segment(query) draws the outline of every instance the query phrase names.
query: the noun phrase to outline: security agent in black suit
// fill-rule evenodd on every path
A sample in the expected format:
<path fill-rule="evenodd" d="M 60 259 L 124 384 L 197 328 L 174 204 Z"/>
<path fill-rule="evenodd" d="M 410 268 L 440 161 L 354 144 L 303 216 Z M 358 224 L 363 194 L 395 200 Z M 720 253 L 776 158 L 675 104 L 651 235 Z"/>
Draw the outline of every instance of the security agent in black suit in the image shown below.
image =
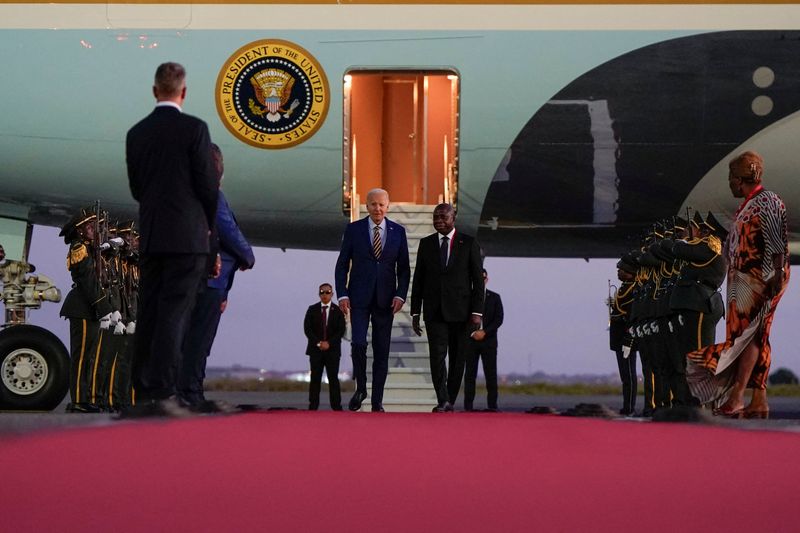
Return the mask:
<path fill-rule="evenodd" d="M 139 202 L 140 244 L 140 285 L 138 318 L 133 366 L 133 381 L 137 404 L 141 407 L 152 407 L 153 414 L 164 414 L 176 405 L 176 376 L 181 356 L 182 341 L 200 283 L 205 280 L 207 259 L 209 252 L 209 230 L 215 219 L 218 189 L 211 154 L 210 139 L 207 126 L 202 120 L 183 113 L 181 107 L 186 95 L 185 72 L 182 66 L 175 63 L 164 63 L 157 68 L 153 91 L 158 103 L 153 112 L 129 130 L 126 141 L 126 158 L 130 188 L 133 196 Z"/>
<path fill-rule="evenodd" d="M 309 306 L 304 319 L 304 331 L 308 341 L 306 351 L 310 361 L 311 377 L 309 391 L 309 410 L 317 410 L 319 406 L 322 374 L 323 369 L 327 372 L 331 408 L 336 411 L 342 411 L 340 386 L 338 375 L 341 352 L 341 342 L 346 330 L 346 324 L 344 315 L 337 305 L 331 302 L 333 290 L 331 284 L 325 283 L 319 286 L 320 302 Z"/>
<path fill-rule="evenodd" d="M 412 327 L 417 335 L 421 335 L 420 312 L 424 314 L 430 353 L 431 374 L 438 402 L 433 412 L 452 411 L 459 391 L 464 373 L 468 333 L 479 328 L 483 311 L 485 289 L 482 274 L 482 260 L 477 240 L 455 230 L 455 211 L 450 204 L 438 204 L 433 213 L 433 225 L 437 232 L 420 240 L 413 280 L 411 301 Z M 445 360 L 449 352 L 451 366 L 448 370 Z"/>
<path fill-rule="evenodd" d="M 480 328 L 472 332 L 467 342 L 468 346 L 466 366 L 464 381 L 464 411 L 472 411 L 475 394 L 479 358 L 482 362 L 487 391 L 487 410 L 494 412 L 498 411 L 497 356 L 498 343 L 497 338 L 497 330 L 503 324 L 504 315 L 502 301 L 499 294 L 486 289 L 483 315 Z M 487 270 L 482 269 L 484 284 L 488 282 Z"/>

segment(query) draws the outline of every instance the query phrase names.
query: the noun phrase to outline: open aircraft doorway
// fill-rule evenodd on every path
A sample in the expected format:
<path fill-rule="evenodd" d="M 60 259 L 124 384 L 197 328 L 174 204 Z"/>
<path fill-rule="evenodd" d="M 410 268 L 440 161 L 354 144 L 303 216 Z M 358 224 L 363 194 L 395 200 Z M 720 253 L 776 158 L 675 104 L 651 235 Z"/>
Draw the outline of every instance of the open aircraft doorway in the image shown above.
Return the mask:
<path fill-rule="evenodd" d="M 388 190 L 392 202 L 428 205 L 446 202 L 456 205 L 458 188 L 459 108 L 459 75 L 452 69 L 421 70 L 413 69 L 397 70 L 349 69 L 344 76 L 343 139 L 343 213 L 355 220 L 369 190 L 378 187 Z"/>

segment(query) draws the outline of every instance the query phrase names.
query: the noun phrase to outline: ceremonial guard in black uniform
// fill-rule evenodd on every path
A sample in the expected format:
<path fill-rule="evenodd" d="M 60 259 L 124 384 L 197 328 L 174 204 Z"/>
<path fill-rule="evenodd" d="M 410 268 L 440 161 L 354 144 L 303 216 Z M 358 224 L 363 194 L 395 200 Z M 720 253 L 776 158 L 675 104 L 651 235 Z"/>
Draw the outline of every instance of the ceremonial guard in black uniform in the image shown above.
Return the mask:
<path fill-rule="evenodd" d="M 96 225 L 98 221 L 97 214 L 91 209 L 83 209 L 62 228 L 60 235 L 70 247 L 67 257 L 67 267 L 71 274 L 73 282 L 72 288 L 66 297 L 60 312 L 61 317 L 69 318 L 71 354 L 70 389 L 71 402 L 68 407 L 69 412 L 97 412 L 101 409 L 98 401 L 96 380 L 98 359 L 102 348 L 103 340 L 109 326 L 112 311 L 107 295 L 100 284 L 100 272 L 96 250 Z"/>
<path fill-rule="evenodd" d="M 631 326 L 630 313 L 634 299 L 635 281 L 638 265 L 630 254 L 625 254 L 617 264 L 617 275 L 621 284 L 610 298 L 609 305 L 609 315 L 610 349 L 615 352 L 623 391 L 623 406 L 619 413 L 626 416 L 634 416 L 638 386 L 636 364 L 636 347 L 630 331 Z"/>
<path fill-rule="evenodd" d="M 98 405 L 105 410 L 115 410 L 111 389 L 115 371 L 114 362 L 120 349 L 124 343 L 122 337 L 125 328 L 122 318 L 121 271 L 120 250 L 125 241 L 116 235 L 116 227 L 108 225 L 108 213 L 101 210 L 97 205 L 96 210 L 101 214 L 97 226 L 96 242 L 99 242 L 101 273 L 100 280 L 102 288 L 107 296 L 112 311 L 109 326 L 96 363 L 96 370 L 94 378 Z"/>
<path fill-rule="evenodd" d="M 726 265 L 722 254 L 722 241 L 727 233 L 710 212 L 705 220 L 696 212 L 692 222 L 692 238 L 688 240 L 665 241 L 661 245 L 681 261 L 680 273 L 670 299 L 670 306 L 675 316 L 677 348 L 670 358 L 669 372 L 670 386 L 673 392 L 675 405 L 689 405 L 693 403 L 686 380 L 686 353 L 714 343 L 716 325 L 724 313 L 724 304 L 719 289 L 726 275 Z"/>
<path fill-rule="evenodd" d="M 636 279 L 635 297 L 631 309 L 631 313 L 633 321 L 633 329 L 642 364 L 642 370 L 644 394 L 644 405 L 642 415 L 646 417 L 652 416 L 656 405 L 656 382 L 653 364 L 658 349 L 652 329 L 657 312 L 656 307 L 657 274 L 661 264 L 660 260 L 647 253 L 648 248 L 655 238 L 655 232 L 651 232 L 645 238 L 641 249 L 636 258 L 639 268 Z"/>
<path fill-rule="evenodd" d="M 124 242 L 119 255 L 121 288 L 120 292 L 122 305 L 122 321 L 125 325 L 124 335 L 121 340 L 112 368 L 111 393 L 111 405 L 114 410 L 124 409 L 132 404 L 132 385 L 131 381 L 132 341 L 136 325 L 136 315 L 138 303 L 138 286 L 139 282 L 138 259 L 138 233 L 135 229 L 133 220 L 117 225 L 117 235 L 122 238 Z"/>

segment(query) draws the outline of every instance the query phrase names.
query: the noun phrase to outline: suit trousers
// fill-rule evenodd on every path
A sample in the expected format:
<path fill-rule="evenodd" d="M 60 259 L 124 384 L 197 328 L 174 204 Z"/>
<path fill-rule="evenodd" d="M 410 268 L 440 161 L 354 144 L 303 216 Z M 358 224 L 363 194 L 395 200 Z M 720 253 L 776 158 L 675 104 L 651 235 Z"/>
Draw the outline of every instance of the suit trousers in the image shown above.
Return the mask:
<path fill-rule="evenodd" d="M 164 399 L 177 394 L 177 373 L 181 362 L 183 341 L 200 284 L 206 281 L 207 254 L 154 254 L 142 256 L 140 262 L 140 277 L 139 306 L 137 314 L 137 330 L 134 338 L 135 346 L 133 365 L 133 382 L 137 402 Z"/>
<path fill-rule="evenodd" d="M 467 341 L 467 322 L 453 322 L 425 321 L 429 346 L 431 373 L 433 383 L 439 405 L 449 402 L 455 404 L 464 374 L 466 357 Z M 449 370 L 445 361 L 449 354 Z"/>
<path fill-rule="evenodd" d="M 205 401 L 203 383 L 205 378 L 207 361 L 217 332 L 222 313 L 220 309 L 222 303 L 227 297 L 227 291 L 223 289 L 216 289 L 205 286 L 198 294 L 183 343 L 182 358 L 177 385 L 178 395 L 189 404 L 198 404 Z"/>
<path fill-rule="evenodd" d="M 322 376 L 323 368 L 325 371 L 328 379 L 329 387 L 329 395 L 330 405 L 332 409 L 337 410 L 341 409 L 341 399 L 340 384 L 338 379 L 338 375 L 340 362 L 340 353 L 330 353 L 323 352 L 309 356 L 311 376 L 310 375 L 309 398 L 309 409 L 315 410 L 319 407 Z"/>
<path fill-rule="evenodd" d="M 468 347 L 464 380 L 464 406 L 467 410 L 472 409 L 475 395 L 479 359 L 481 360 L 487 389 L 487 408 L 492 409 L 497 409 L 498 390 L 497 377 L 497 345 L 486 345 L 483 341 L 479 342 L 468 338 L 467 343 Z"/>
<path fill-rule="evenodd" d="M 382 308 L 374 301 L 369 307 L 351 308 L 351 324 L 353 373 L 356 381 L 357 391 L 366 392 L 367 332 L 370 322 L 372 323 L 372 342 L 373 346 L 372 387 L 371 404 L 375 407 L 382 406 L 383 393 L 388 371 L 388 360 L 390 347 L 393 316 L 391 307 Z"/>

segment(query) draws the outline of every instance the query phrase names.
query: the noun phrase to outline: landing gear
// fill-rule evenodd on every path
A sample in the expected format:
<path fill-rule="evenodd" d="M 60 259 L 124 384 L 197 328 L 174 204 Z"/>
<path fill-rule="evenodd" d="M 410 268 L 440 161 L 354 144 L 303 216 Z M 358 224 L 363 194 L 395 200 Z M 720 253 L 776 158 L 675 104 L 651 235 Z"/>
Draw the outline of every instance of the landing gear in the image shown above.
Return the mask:
<path fill-rule="evenodd" d="M 52 333 L 40 327 L 31 325 L 17 325 L 8 327 L 0 332 L 0 409 L 35 410 L 52 410 L 60 404 L 68 391 L 69 355 L 63 343 Z"/>

